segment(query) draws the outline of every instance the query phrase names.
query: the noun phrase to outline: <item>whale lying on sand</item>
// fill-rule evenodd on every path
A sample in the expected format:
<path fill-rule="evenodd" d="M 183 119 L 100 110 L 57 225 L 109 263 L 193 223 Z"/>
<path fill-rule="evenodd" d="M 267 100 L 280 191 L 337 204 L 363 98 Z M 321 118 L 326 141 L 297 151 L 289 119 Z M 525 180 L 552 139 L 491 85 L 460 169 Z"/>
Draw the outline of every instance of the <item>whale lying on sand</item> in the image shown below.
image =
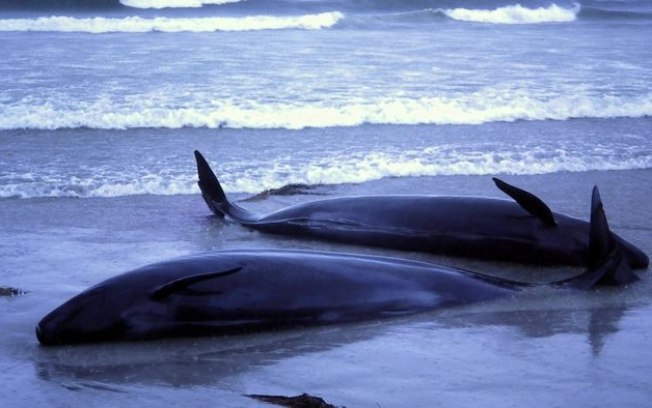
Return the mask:
<path fill-rule="evenodd" d="M 397 196 L 366 196 L 331 198 L 299 204 L 265 215 L 255 214 L 228 200 L 216 176 L 202 155 L 195 150 L 200 190 L 210 210 L 219 217 L 228 216 L 242 225 L 263 232 L 296 236 L 307 236 L 346 243 L 466 257 L 544 265 L 587 265 L 589 261 L 589 240 L 590 224 L 585 221 L 552 212 L 544 202 L 532 194 L 494 178 L 497 187 L 510 196 L 515 201 L 476 197 L 420 196 L 415 195 Z M 646 268 L 649 263 L 648 255 L 612 232 L 612 237 L 632 268 Z"/>
<path fill-rule="evenodd" d="M 331 324 L 412 314 L 439 308 L 490 300 L 513 295 L 526 285 L 453 268 L 421 262 L 392 258 L 316 252 L 239 250 L 208 253 L 152 264 L 106 280 L 72 298 L 43 318 L 36 327 L 36 336 L 42 345 L 51 345 L 122 340 L 144 340 L 167 337 L 214 335 L 304 326 Z M 599 283 L 627 284 L 637 280 L 624 258 L 609 231 L 596 188 L 594 195 L 594 205 L 591 238 L 591 264 L 585 272 L 573 278 L 551 284 L 585 290 Z"/>

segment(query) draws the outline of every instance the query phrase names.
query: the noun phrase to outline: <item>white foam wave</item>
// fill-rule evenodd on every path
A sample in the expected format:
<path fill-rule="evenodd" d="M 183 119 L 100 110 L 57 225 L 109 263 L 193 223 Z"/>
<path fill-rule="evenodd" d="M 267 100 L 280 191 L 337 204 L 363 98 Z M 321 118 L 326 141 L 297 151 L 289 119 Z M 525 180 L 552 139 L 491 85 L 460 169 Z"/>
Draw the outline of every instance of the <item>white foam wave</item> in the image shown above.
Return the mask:
<path fill-rule="evenodd" d="M 580 10 L 580 5 L 576 4 L 571 8 L 564 8 L 553 3 L 549 6 L 532 9 L 524 7 L 519 4 L 488 10 L 469 9 L 461 8 L 441 10 L 446 15 L 455 20 L 469 22 L 496 24 L 529 24 L 570 22 L 575 21 Z"/>
<path fill-rule="evenodd" d="M 139 195 L 166 195 L 189 194 L 196 192 L 196 175 L 169 175 L 155 174 L 137 175 L 117 174 L 109 175 L 99 172 L 91 177 L 39 174 L 34 174 L 6 175 L 0 178 L 0 198 L 54 198 L 71 197 L 78 198 L 101 197 L 113 197 Z"/>
<path fill-rule="evenodd" d="M 360 103 L 349 102 L 331 106 L 321 103 L 247 103 L 225 100 L 196 100 L 189 106 L 181 106 L 173 101 L 158 98 L 155 104 L 146 96 L 127 101 L 113 101 L 107 96 L 92 102 L 79 102 L 53 96 L 51 100 L 29 99 L 4 105 L 0 113 L 0 129 L 35 129 L 90 128 L 105 129 L 202 127 L 209 128 L 275 128 L 298 129 L 311 127 L 320 128 L 369 124 L 481 124 L 491 122 L 525 120 L 566 120 L 572 118 L 607 118 L 652 116 L 652 93 L 638 96 L 584 95 L 565 95 L 543 98 L 518 91 L 511 92 L 489 90 L 456 97 L 435 97 L 415 99 L 399 98 L 380 98 Z"/>
<path fill-rule="evenodd" d="M 528 150 L 524 146 L 521 151 L 508 150 L 492 152 L 486 152 L 478 150 L 463 152 L 452 146 L 439 146 L 417 151 L 405 151 L 400 153 L 376 152 L 330 157 L 310 163 L 292 172 L 264 172 L 224 178 L 223 183 L 226 190 L 236 192 L 257 193 L 266 189 L 276 188 L 293 183 L 316 184 L 360 183 L 390 177 L 446 176 L 451 175 L 493 175 L 500 174 L 523 175 L 545 174 L 559 172 L 578 172 L 652 168 L 652 152 L 631 151 L 614 154 L 612 148 L 598 148 L 585 154 L 562 148 L 551 150 L 542 147 Z"/>
<path fill-rule="evenodd" d="M 207 5 L 219 5 L 231 3 L 236 3 L 243 0 L 119 0 L 124 5 L 130 7 L 144 9 L 182 8 L 198 8 Z"/>
<path fill-rule="evenodd" d="M 103 17 L 87 18 L 79 18 L 63 16 L 42 17 L 34 19 L 0 19 L 0 31 L 25 31 L 70 32 L 104 33 L 117 32 L 136 33 L 149 32 L 203 32 L 226 31 L 245 31 L 295 29 L 316 30 L 332 27 L 345 16 L 337 11 L 324 13 L 282 17 L 274 16 L 219 17 L 187 18 L 169 18 L 165 17 L 145 18 L 134 16 L 122 18 L 107 18 Z"/>
<path fill-rule="evenodd" d="M 527 175 L 560 172 L 579 172 L 652 168 L 652 151 L 649 147 L 602 144 L 591 146 L 562 145 L 551 146 L 509 146 L 489 149 L 485 146 L 463 147 L 456 145 L 441 145 L 411 150 L 359 152 L 348 153 L 340 152 L 304 162 L 293 164 L 282 159 L 275 159 L 262 163 L 253 169 L 249 163 L 224 163 L 217 171 L 226 190 L 230 192 L 253 193 L 294 183 L 320 184 L 360 183 L 388 177 L 406 177 L 452 175 L 487 175 L 502 174 Z M 159 195 L 197 194 L 196 175 L 190 169 L 188 173 L 167 174 L 163 172 L 154 174 L 145 171 L 121 172 L 91 171 L 84 176 L 68 176 L 30 173 L 0 176 L 0 198 L 84 197 L 112 197 L 150 194 Z"/>

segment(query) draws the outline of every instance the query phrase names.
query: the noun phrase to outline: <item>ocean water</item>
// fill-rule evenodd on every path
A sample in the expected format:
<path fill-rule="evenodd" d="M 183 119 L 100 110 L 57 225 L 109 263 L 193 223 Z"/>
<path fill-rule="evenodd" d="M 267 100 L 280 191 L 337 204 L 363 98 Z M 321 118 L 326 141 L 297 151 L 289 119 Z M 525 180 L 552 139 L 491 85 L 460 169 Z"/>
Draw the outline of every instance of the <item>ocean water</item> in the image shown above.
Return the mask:
<path fill-rule="evenodd" d="M 193 169 L 188 157 L 194 147 L 189 134 L 199 131 L 216 145 L 226 138 L 234 138 L 213 155 L 230 191 L 251 193 L 292 183 L 343 183 L 406 175 L 477 174 L 537 174 L 550 172 L 649 168 L 652 162 L 652 144 L 647 131 L 652 110 L 652 49 L 647 45 L 652 37 L 652 7 L 647 2 L 523 3 L 486 3 L 481 11 L 461 2 L 415 1 L 411 2 L 279 1 L 201 2 L 124 1 L 110 6 L 100 1 L 96 10 L 7 10 L 0 19 L 0 36 L 3 58 L 0 67 L 0 137 L 34 146 L 42 156 L 37 167 L 15 148 L 15 142 L 2 144 L 0 198 L 119 196 L 127 194 L 189 194 L 195 192 Z M 535 132 L 489 134 L 482 125 L 524 122 L 551 129 L 554 135 Z M 367 125 L 433 125 L 416 138 L 411 127 L 397 128 L 398 135 L 375 131 Z M 604 132 L 606 119 L 620 122 L 626 129 Z M 259 131 L 269 129 L 285 130 L 282 141 Z M 267 150 L 264 156 L 244 147 L 247 142 Z M 187 142 L 188 147 L 169 150 L 166 144 Z M 569 123 L 574 133 L 568 136 L 558 123 Z M 127 139 L 130 147 L 111 141 L 112 137 Z M 160 149 L 166 153 L 143 154 L 141 149 Z M 163 134 L 167 140 L 152 139 L 155 133 Z M 106 149 L 121 149 L 120 157 Z M 73 161 L 67 148 L 79 155 Z M 53 149 L 42 149 L 45 139 Z"/>
<path fill-rule="evenodd" d="M 298 182 L 308 187 L 303 193 L 242 203 L 262 212 L 321 197 L 351 194 L 461 194 L 497 196 L 488 176 L 499 175 L 540 195 L 556 210 L 587 219 L 591 186 L 599 184 L 613 229 L 652 254 L 652 225 L 649 208 L 652 173 L 652 3 L 644 0 L 515 1 L 511 0 L 359 0 L 3 0 L 0 7 L 0 284 L 28 290 L 28 295 L 0 301 L 0 396 L 12 406 L 35 406 L 179 404 L 191 398 L 199 406 L 256 406 L 243 393 L 318 394 L 333 403 L 349 406 L 542 406 L 646 406 L 652 394 L 647 346 L 652 328 L 649 272 L 641 271 L 642 281 L 631 287 L 577 295 L 541 289 L 527 297 L 400 320 L 232 338 L 46 349 L 38 347 L 32 328 L 45 313 L 87 286 L 140 265 L 173 256 L 224 248 L 305 248 L 378 253 L 432 260 L 499 274 L 525 274 L 541 279 L 566 271 L 499 265 L 267 236 L 210 217 L 197 191 L 193 149 L 203 151 L 230 195 L 237 199 Z"/>

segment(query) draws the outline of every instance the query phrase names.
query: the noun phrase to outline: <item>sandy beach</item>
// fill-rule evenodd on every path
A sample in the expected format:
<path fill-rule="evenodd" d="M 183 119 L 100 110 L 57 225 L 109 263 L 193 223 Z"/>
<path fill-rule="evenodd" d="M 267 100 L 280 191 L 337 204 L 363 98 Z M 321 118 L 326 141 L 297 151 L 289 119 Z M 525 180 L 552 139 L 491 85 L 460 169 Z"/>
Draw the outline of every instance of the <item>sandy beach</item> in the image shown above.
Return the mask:
<path fill-rule="evenodd" d="M 221 406 L 265 406 L 244 397 L 245 393 L 293 395 L 305 392 L 321 396 L 333 404 L 354 407 L 377 406 L 426 406 L 435 401 L 444 406 L 475 406 L 479 401 L 498 406 L 564 406 L 571 403 L 579 407 L 614 405 L 645 406 L 652 388 L 647 374 L 651 361 L 646 350 L 652 325 L 648 316 L 652 308 L 652 289 L 647 271 L 638 271 L 641 281 L 625 288 L 604 288 L 586 293 L 541 288 L 513 298 L 386 321 L 229 337 L 54 348 L 40 348 L 33 334 L 33 327 L 46 312 L 87 286 L 126 270 L 167 257 L 226 248 L 298 248 L 384 254 L 439 262 L 501 275 L 542 280 L 578 271 L 564 268 L 532 268 L 277 237 L 249 231 L 236 224 L 212 218 L 198 194 L 166 197 L 140 196 L 121 198 L 4 200 L 0 230 L 4 236 L 2 283 L 30 290 L 28 295 L 0 300 L 3 334 L 0 361 L 3 393 L 19 406 L 119 405 L 128 406 L 163 403 L 184 404 L 190 397 L 197 406 L 210 406 L 218 398 Z M 652 185 L 652 170 L 610 171 L 505 177 L 511 182 L 535 192 L 556 211 L 587 219 L 591 186 L 599 185 L 612 229 L 648 253 L 652 253 L 652 226 L 647 210 L 648 190 L 640 187 Z M 425 194 L 501 196 L 487 177 L 454 176 L 405 178 L 323 188 L 321 193 L 329 196 L 421 192 Z M 316 198 L 308 194 L 241 203 L 249 208 L 265 211 Z"/>

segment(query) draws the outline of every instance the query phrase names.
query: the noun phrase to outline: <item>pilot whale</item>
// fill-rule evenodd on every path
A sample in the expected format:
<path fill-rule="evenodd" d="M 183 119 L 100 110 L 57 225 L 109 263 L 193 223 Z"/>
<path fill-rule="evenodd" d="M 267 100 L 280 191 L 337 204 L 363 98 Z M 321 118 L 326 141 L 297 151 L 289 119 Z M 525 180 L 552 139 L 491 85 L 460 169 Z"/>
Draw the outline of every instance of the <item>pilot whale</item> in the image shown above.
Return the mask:
<path fill-rule="evenodd" d="M 265 215 L 256 214 L 228 200 L 216 176 L 200 152 L 195 151 L 198 174 L 198 182 L 203 198 L 212 212 L 219 217 L 228 216 L 242 225 L 263 232 L 296 236 L 307 236 L 345 243 L 465 257 L 543 265 L 587 265 L 589 258 L 589 238 L 590 224 L 585 221 L 553 212 L 544 202 L 534 195 L 496 178 L 493 179 L 499 189 L 511 197 L 514 201 L 479 197 L 419 196 L 415 195 L 342 197 L 312 201 L 296 205 Z M 649 263 L 648 255 L 612 232 L 613 237 L 632 268 L 646 268 Z"/>
<path fill-rule="evenodd" d="M 214 335 L 385 318 L 422 312 L 444 307 L 491 300 L 516 294 L 526 285 L 453 268 L 423 262 L 384 257 L 316 252 L 235 250 L 196 255 L 148 265 L 104 281 L 72 298 L 43 318 L 36 327 L 36 335 L 41 345 L 52 345 L 121 340 L 146 340 L 167 337 Z M 599 283 L 627 284 L 637 280 L 609 232 L 596 190 L 591 249 L 592 262 L 585 272 L 573 278 L 551 284 L 585 290 Z"/>

